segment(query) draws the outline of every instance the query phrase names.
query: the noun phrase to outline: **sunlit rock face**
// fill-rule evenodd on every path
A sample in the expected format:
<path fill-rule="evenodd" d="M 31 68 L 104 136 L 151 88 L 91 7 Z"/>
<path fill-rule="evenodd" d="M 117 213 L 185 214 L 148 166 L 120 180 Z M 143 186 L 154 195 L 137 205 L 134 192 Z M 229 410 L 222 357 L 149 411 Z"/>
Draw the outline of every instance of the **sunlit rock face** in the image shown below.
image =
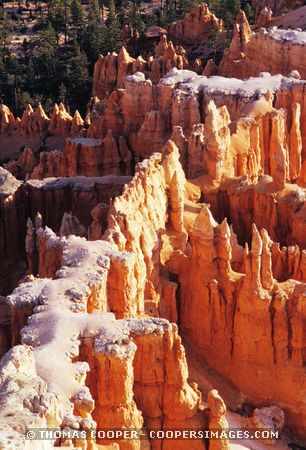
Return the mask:
<path fill-rule="evenodd" d="M 150 58 L 132 58 L 125 49 L 99 58 L 94 69 L 93 94 L 85 117 L 67 112 L 64 105 L 56 105 L 49 118 L 40 104 L 35 110 L 29 105 L 20 120 L 3 104 L 0 108 L 0 149 L 14 156 L 0 170 L 0 356 L 0 397 L 3 413 L 0 419 L 0 441 L 4 448 L 42 449 L 24 437 L 27 428 L 66 427 L 83 432 L 103 428 L 222 430 L 229 428 L 263 428 L 281 433 L 280 441 L 256 442 L 256 449 L 287 448 L 288 440 L 284 432 L 289 430 L 296 445 L 305 443 L 306 417 L 305 406 L 306 240 L 305 236 L 306 138 L 306 72 L 302 55 L 306 40 L 301 30 L 251 29 L 244 13 L 239 11 L 230 45 L 219 66 L 210 62 L 202 75 L 201 61 L 191 63 L 180 43 L 188 48 L 195 38 L 206 42 L 213 28 L 223 26 L 204 4 L 192 10 L 183 20 L 171 24 Z M 68 448 L 142 450 L 180 450 L 229 449 L 233 443 L 229 439 L 193 440 L 152 439 L 147 433 L 143 440 L 114 439 L 49 441 L 43 444 L 46 449 L 58 446 Z M 271 19 L 270 2 L 257 2 L 255 7 L 268 7 L 263 17 Z M 240 444 L 249 449 L 252 444 L 244 439 Z M 43 152 L 36 152 L 42 141 L 46 144 Z"/>
<path fill-rule="evenodd" d="M 50 229 L 41 227 L 41 217 L 34 223 L 28 223 L 27 252 L 29 267 L 36 268 L 35 274 L 20 285 L 6 300 L 13 312 L 12 323 L 16 343 L 21 335 L 21 353 L 30 346 L 36 372 L 32 375 L 46 382 L 46 394 L 56 399 L 52 411 L 43 410 L 48 424 L 75 420 L 83 427 L 80 417 L 91 421 L 93 427 L 113 423 L 118 427 L 187 428 L 208 427 L 205 415 L 200 408 L 201 396 L 196 384 L 188 384 L 188 368 L 177 326 L 157 316 L 163 316 L 179 322 L 181 333 L 203 359 L 243 391 L 249 400 L 260 406 L 268 396 L 272 405 L 285 405 L 286 424 L 294 429 L 297 422 L 302 429 L 305 420 L 303 409 L 296 400 L 304 384 L 304 362 L 302 324 L 305 319 L 304 303 L 305 287 L 304 240 L 300 235 L 301 247 L 280 248 L 270 237 L 285 220 L 276 214 L 274 223 L 267 207 L 271 197 L 279 210 L 285 212 L 296 200 L 296 193 L 304 191 L 295 185 L 286 183 L 280 186 L 270 177 L 259 177 L 255 184 L 244 177 L 233 178 L 231 183 L 225 176 L 217 177 L 220 195 L 227 195 L 228 208 L 239 211 L 234 195 L 240 195 L 240 208 L 247 210 L 250 206 L 250 191 L 257 196 L 256 204 L 268 214 L 266 229 L 262 228 L 262 214 L 250 216 L 250 246 L 241 247 L 226 220 L 219 224 L 214 218 L 209 205 L 198 202 L 199 194 L 186 179 L 179 160 L 180 154 L 173 141 L 169 141 L 162 155 L 155 154 L 138 165 L 134 177 L 110 206 L 106 232 L 99 228 L 99 215 L 94 215 L 89 231 L 89 241 L 70 233 L 87 233 L 72 216 L 64 216 L 59 237 Z M 222 416 L 212 412 L 209 426 L 226 427 Z M 138 448 L 136 443 L 118 442 L 125 448 Z M 237 225 L 232 212 L 234 226 L 238 231 L 239 240 L 245 237 Z M 248 222 L 244 220 L 244 235 L 248 241 Z M 291 239 L 290 229 L 284 231 L 284 239 Z M 56 363 L 47 356 L 57 354 Z M 187 448 L 190 443 L 182 441 L 181 448 Z M 210 401 L 217 401 L 216 394 L 211 394 Z M 216 111 L 211 103 L 210 115 Z M 205 448 L 197 441 L 197 448 Z M 288 196 L 284 205 L 283 196 Z"/>
<path fill-rule="evenodd" d="M 266 72 L 271 75 L 280 74 L 287 76 L 293 71 L 297 71 L 304 80 L 306 77 L 306 69 L 305 62 L 302 56 L 304 53 L 306 42 L 306 32 L 301 30 L 287 29 L 287 27 L 278 28 L 273 25 L 273 21 L 264 28 L 259 28 L 266 23 L 260 23 L 261 20 L 265 20 L 266 14 L 271 15 L 268 9 L 268 13 L 262 12 L 262 16 L 258 18 L 258 27 L 253 33 L 245 15 L 242 11 L 238 14 L 234 28 L 233 37 L 230 46 L 225 52 L 222 60 L 216 72 L 223 76 L 230 77 L 245 78 L 253 76 L 257 76 L 262 72 Z M 304 11 L 299 14 L 303 15 Z"/>

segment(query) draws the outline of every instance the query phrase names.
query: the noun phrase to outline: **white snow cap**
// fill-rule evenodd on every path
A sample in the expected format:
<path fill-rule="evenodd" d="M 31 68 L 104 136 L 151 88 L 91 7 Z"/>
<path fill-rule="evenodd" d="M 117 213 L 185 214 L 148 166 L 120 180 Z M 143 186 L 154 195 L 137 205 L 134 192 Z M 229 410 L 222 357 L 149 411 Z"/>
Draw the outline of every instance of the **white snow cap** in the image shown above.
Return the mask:
<path fill-rule="evenodd" d="M 160 84 L 172 86 L 190 95 L 199 93 L 200 92 L 211 95 L 230 95 L 250 98 L 256 96 L 264 95 L 268 93 L 273 93 L 279 90 L 284 86 L 290 84 L 297 83 L 300 81 L 287 78 L 280 75 L 269 76 L 267 73 L 261 73 L 259 77 L 252 77 L 244 80 L 233 78 L 227 78 L 219 76 L 213 76 L 209 78 L 205 76 L 198 75 L 194 72 L 187 70 L 178 70 L 177 68 L 173 68 L 160 80 Z"/>

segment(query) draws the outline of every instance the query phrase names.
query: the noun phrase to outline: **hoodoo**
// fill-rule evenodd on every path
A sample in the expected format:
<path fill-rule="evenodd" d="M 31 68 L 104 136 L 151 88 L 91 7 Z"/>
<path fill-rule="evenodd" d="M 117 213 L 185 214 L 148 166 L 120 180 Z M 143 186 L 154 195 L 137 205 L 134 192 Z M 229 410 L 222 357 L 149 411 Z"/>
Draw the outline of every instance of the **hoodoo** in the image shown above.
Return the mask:
<path fill-rule="evenodd" d="M 306 442 L 306 71 L 304 52 L 306 33 L 300 25 L 304 6 L 297 1 L 208 2 L 211 4 L 123 4 L 75 1 L 71 2 L 23 2 L 0 5 L 1 52 L 3 66 L 3 100 L 0 115 L 0 449 L 35 450 L 56 448 L 94 450 L 227 450 L 304 449 Z M 27 30 L 21 47 L 17 37 L 25 31 L 13 28 L 11 20 L 22 21 Z"/>

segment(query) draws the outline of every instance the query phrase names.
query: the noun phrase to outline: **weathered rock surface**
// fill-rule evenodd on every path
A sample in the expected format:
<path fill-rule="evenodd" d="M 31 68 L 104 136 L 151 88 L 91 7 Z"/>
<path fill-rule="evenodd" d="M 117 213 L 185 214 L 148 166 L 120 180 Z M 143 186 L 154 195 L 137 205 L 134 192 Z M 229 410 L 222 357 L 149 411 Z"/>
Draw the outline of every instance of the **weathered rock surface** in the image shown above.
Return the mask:
<path fill-rule="evenodd" d="M 21 332 L 22 342 L 21 351 L 26 351 L 28 344 L 34 349 L 29 352 L 37 371 L 32 375 L 41 377 L 48 386 L 45 396 L 54 399 L 52 411 L 46 407 L 42 410 L 48 418 L 48 424 L 54 426 L 78 423 L 78 429 L 101 427 L 124 427 L 141 428 L 144 420 L 150 427 L 162 429 L 187 426 L 191 428 L 202 428 L 199 406 L 201 396 L 195 385 L 188 385 L 188 372 L 184 352 L 176 327 L 164 319 L 125 319 L 116 321 L 114 315 L 103 311 L 117 309 L 116 302 L 127 286 L 118 287 L 117 296 L 110 288 L 117 278 L 113 266 L 136 264 L 133 253 L 118 251 L 113 244 L 105 241 L 90 242 L 75 236 L 58 238 L 51 230 L 39 228 L 37 232 L 37 244 L 39 259 L 39 279 L 21 284 L 7 300 L 14 307 L 29 306 L 33 308 L 33 314 Z M 14 417 L 19 421 L 29 408 L 35 418 L 37 403 L 31 392 L 19 392 L 23 406 Z M 120 449 L 140 449 L 140 441 L 120 441 Z M 19 432 L 13 432 L 13 442 L 25 442 L 21 428 Z M 54 335 L 45 332 L 46 324 L 57 323 Z M 30 368 L 20 363 L 19 367 L 26 375 Z M 179 448 L 187 449 L 190 443 L 183 440 Z M 14 390 L 7 395 L 8 403 L 16 394 Z M 200 441 L 195 443 L 195 449 L 205 449 Z M 11 356 L 9 352 L 5 358 L 11 363 Z M 56 356 L 52 360 L 47 356 L 51 353 Z M 152 361 L 152 347 L 156 356 Z M 146 364 L 149 355 L 150 365 Z M 44 402 L 42 395 L 38 400 Z"/>
<path fill-rule="evenodd" d="M 108 94 L 117 89 L 124 88 L 124 81 L 127 76 L 137 73 L 146 73 L 153 83 L 157 83 L 168 71 L 174 67 L 181 69 L 192 68 L 193 65 L 188 61 L 185 50 L 180 46 L 174 47 L 171 41 L 168 42 L 166 35 L 162 35 L 160 41 L 155 50 L 155 57 L 150 56 L 146 61 L 140 56 L 136 59 L 130 56 L 127 50 L 123 47 L 118 54 L 114 52 L 105 56 L 101 55 L 95 65 L 93 79 L 93 95 L 101 99 L 105 98 Z M 198 66 L 194 66 L 197 71 L 201 73 L 201 61 Z"/>
<path fill-rule="evenodd" d="M 251 2 L 257 16 L 258 16 L 264 7 L 266 7 L 271 8 L 273 12 L 277 15 L 284 11 L 286 9 L 293 8 L 300 4 L 299 0 L 279 0 L 275 2 L 274 0 L 252 0 Z"/>
<path fill-rule="evenodd" d="M 34 179 L 43 179 L 49 177 L 68 177 L 80 175 L 91 177 L 96 177 L 108 175 L 130 175 L 132 170 L 132 156 L 123 137 L 117 140 L 113 138 L 111 130 L 103 140 L 89 138 L 70 138 L 66 140 L 65 148 L 63 151 L 43 152 L 40 155 L 39 163 L 29 176 Z"/>
<path fill-rule="evenodd" d="M 12 344 L 12 340 L 11 317 L 11 309 L 7 303 L 6 298 L 1 296 L 0 299 L 0 356 L 1 357 L 11 348 Z"/>
<path fill-rule="evenodd" d="M 226 407 L 224 402 L 216 390 L 211 390 L 208 394 L 209 418 L 209 429 L 213 431 L 219 430 L 219 432 L 226 431 L 229 426 L 225 416 L 226 411 Z M 211 450 L 226 450 L 231 448 L 227 439 L 213 439 L 210 441 L 209 448 Z"/>
<path fill-rule="evenodd" d="M 303 186 L 305 182 L 305 168 L 303 146 L 306 141 L 306 130 L 304 122 L 304 97 L 305 83 L 295 78 L 286 78 L 279 75 L 270 77 L 266 74 L 245 80 L 198 76 L 190 71 L 173 69 L 155 86 L 140 73 L 128 76 L 125 81 L 125 89 L 116 90 L 104 100 L 93 104 L 90 118 L 91 124 L 87 133 L 96 138 L 102 137 L 109 128 L 116 138 L 122 132 L 131 151 L 139 158 L 149 157 L 152 152 L 160 149 L 171 135 L 180 150 L 182 164 L 188 178 L 194 178 L 204 175 L 209 175 L 212 182 L 218 183 L 224 175 L 231 176 L 249 175 L 255 179 L 258 175 L 266 174 L 276 177 L 275 183 L 279 189 L 287 182 L 294 181 Z"/>
<path fill-rule="evenodd" d="M 184 336 L 195 346 L 203 358 L 237 386 L 242 387 L 245 394 L 259 405 L 264 405 L 267 398 L 284 406 L 287 424 L 302 429 L 305 423 L 304 408 L 299 400 L 304 384 L 304 338 L 301 332 L 301 325 L 305 320 L 305 283 L 289 279 L 280 284 L 274 279 L 271 247 L 272 243 L 266 231 L 259 232 L 256 226 L 252 227 L 251 251 L 246 243 L 243 259 L 243 273 L 234 272 L 231 267 L 232 249 L 230 228 L 225 220 L 220 226 L 213 218 L 208 206 L 204 206 L 196 216 L 192 230 L 190 256 L 181 262 L 181 267 L 177 268 L 182 298 L 180 317 Z"/>
<path fill-rule="evenodd" d="M 5 294 L 9 293 L 26 271 L 26 253 L 25 238 L 27 229 L 26 225 L 28 217 L 31 217 L 33 223 L 38 212 L 42 214 L 44 224 L 52 227 L 55 231 L 59 231 L 64 213 L 72 212 L 86 228 L 91 224 L 90 211 L 101 202 L 109 204 L 110 200 L 121 193 L 124 185 L 129 181 L 131 177 L 119 176 L 97 177 L 47 178 L 43 180 L 33 180 L 23 183 L 12 176 L 7 170 L 0 168 L 0 195 L 1 199 L 0 214 L 1 231 L 0 236 L 0 255 L 2 262 L 0 269 L 0 280 L 1 292 Z"/>
<path fill-rule="evenodd" d="M 139 313 L 145 311 L 145 303 L 151 304 L 155 309 L 163 306 L 167 299 L 162 297 L 165 291 L 161 288 L 167 281 L 162 282 L 158 269 L 159 265 L 161 237 L 166 228 L 169 213 L 171 224 L 176 232 L 182 233 L 182 245 L 184 245 L 183 216 L 185 176 L 180 165 L 178 149 L 173 142 L 169 141 L 161 165 L 160 161 L 160 154 L 153 154 L 151 158 L 138 165 L 135 177 L 125 190 L 122 196 L 116 198 L 109 211 L 108 228 L 104 236 L 121 251 L 133 252 L 135 256 L 134 266 L 130 270 L 120 259 L 114 266 L 114 277 L 113 298 L 117 297 L 118 288 L 122 290 L 118 302 L 118 307 L 113 310 L 123 313 L 125 307 L 132 308 Z M 133 290 L 127 292 L 118 283 L 116 274 L 123 270 L 126 272 L 126 276 L 133 278 Z M 129 199 L 134 199 L 133 203 Z"/>
<path fill-rule="evenodd" d="M 0 253 L 1 257 L 0 274 L 0 279 L 1 293 L 5 295 L 10 292 L 24 273 L 26 269 L 26 265 L 24 261 L 24 245 L 25 229 L 27 213 L 26 197 L 22 188 L 22 182 L 13 177 L 7 170 L 0 168 L 0 228 Z"/>
<path fill-rule="evenodd" d="M 48 382 L 48 392 L 58 397 L 60 423 L 78 421 L 82 430 L 81 418 L 93 421 L 91 426 L 140 427 L 144 424 L 152 428 L 204 428 L 206 420 L 199 410 L 200 394 L 196 385 L 187 383 L 188 375 L 184 352 L 176 327 L 165 319 L 139 318 L 147 312 L 178 319 L 185 339 L 192 343 L 198 354 L 234 384 L 242 389 L 246 398 L 261 407 L 268 397 L 273 404 L 281 404 L 286 416 L 286 423 L 302 436 L 306 418 L 302 404 L 297 400 L 304 387 L 304 361 L 302 324 L 304 319 L 305 273 L 303 254 L 299 248 L 283 250 L 273 243 L 266 229 L 259 232 L 254 222 L 260 222 L 261 216 L 251 216 L 251 251 L 247 246 L 242 250 L 225 219 L 219 226 L 207 205 L 192 203 L 198 196 L 185 181 L 176 145 L 169 140 L 162 155 L 155 154 L 137 166 L 135 176 L 109 207 L 107 231 L 103 231 L 100 213 L 94 213 L 89 233 L 92 241 L 68 234 L 80 226 L 71 217 L 64 219 L 60 238 L 50 230 L 41 228 L 41 218 L 28 224 L 27 255 L 35 258 L 38 278 L 22 283 L 7 300 L 15 312 L 10 323 L 16 337 L 21 333 L 21 344 L 33 346 L 37 375 Z M 209 427 L 225 428 L 225 404 L 214 391 L 209 398 L 211 413 Z M 256 188 L 259 195 L 267 196 L 267 181 L 264 177 L 262 182 L 242 185 L 241 192 Z M 61 341 L 44 332 L 46 323 L 57 323 L 54 333 L 60 333 Z M 140 442 L 120 441 L 120 448 L 139 449 Z M 211 446 L 228 449 L 228 442 L 212 440 Z M 181 450 L 190 448 L 189 441 L 174 442 Z M 218 143 L 218 115 L 212 132 Z M 193 448 L 204 448 L 200 441 L 193 441 Z M 220 186 L 230 196 L 230 188 L 222 182 Z M 48 356 L 50 352 L 57 355 L 56 364 Z M 256 413 L 255 421 L 263 423 L 265 419 Z M 281 205 L 282 195 L 271 198 Z M 31 180 L 28 185 L 42 184 L 46 182 Z M 170 449 L 173 442 L 165 441 L 163 446 Z M 32 314 L 25 328 L 25 317 Z M 161 443 L 155 442 L 153 448 L 160 448 Z M 177 304 L 178 285 L 181 299 Z M 281 428 L 277 414 L 272 413 Z M 82 368 L 82 377 L 75 374 Z M 234 230 L 240 226 L 236 219 Z"/>
<path fill-rule="evenodd" d="M 218 19 L 209 9 L 208 4 L 202 3 L 201 5 L 197 6 L 181 20 L 171 23 L 168 30 L 170 38 L 181 44 L 192 44 L 196 41 L 208 39 L 214 29 L 221 29 L 222 25 L 222 20 Z"/>
<path fill-rule="evenodd" d="M 258 177 L 258 182 L 255 184 L 243 177 L 232 181 L 225 181 L 221 184 L 220 189 L 217 195 L 218 201 L 212 193 L 207 193 L 207 199 L 211 204 L 214 215 L 221 222 L 226 216 L 232 224 L 239 241 L 243 246 L 245 242 L 251 243 L 252 233 L 252 224 L 255 222 L 259 229 L 263 228 L 267 229 L 270 235 L 273 240 L 287 246 L 299 245 L 301 249 L 305 249 L 305 240 L 303 230 L 305 226 L 305 190 L 300 188 L 296 185 L 287 185 L 281 192 L 276 188 L 273 179 L 268 176 Z"/>
<path fill-rule="evenodd" d="M 32 173 L 34 169 L 37 164 L 37 161 L 30 148 L 26 147 L 22 152 L 17 160 L 10 161 L 2 167 L 7 170 L 17 179 L 25 179 Z"/>
<path fill-rule="evenodd" d="M 256 22 L 256 26 L 259 27 L 263 27 L 268 23 L 270 22 L 273 16 L 273 11 L 268 7 L 264 7 L 257 16 Z"/>
<path fill-rule="evenodd" d="M 35 366 L 35 359 L 33 350 L 28 345 L 18 345 L 9 350 L 1 360 L 0 365 L 0 395 L 2 408 L 1 413 L 0 426 L 1 444 L 5 449 L 13 448 L 36 449 L 41 448 L 41 441 L 34 442 L 25 439 L 27 430 L 33 428 L 57 428 L 61 422 L 61 409 L 57 396 L 48 391 L 47 382 L 38 376 Z M 54 442 L 50 440 L 44 442 L 44 448 L 49 449 L 53 448 Z"/>
<path fill-rule="evenodd" d="M 298 71 L 303 80 L 306 78 L 306 69 L 305 62 L 302 56 L 304 54 L 306 42 L 306 33 L 303 31 L 290 30 L 273 27 L 267 30 L 264 27 L 252 33 L 244 13 L 239 13 L 237 19 L 230 47 L 225 52 L 222 60 L 218 69 L 218 74 L 227 77 L 247 78 L 253 76 L 257 76 L 262 72 L 269 72 L 271 75 L 280 74 L 287 76 L 294 70 Z"/>
<path fill-rule="evenodd" d="M 0 362 L 0 402 L 4 409 L 0 419 L 0 441 L 3 448 L 52 448 L 54 442 L 31 442 L 25 439 L 26 427 L 66 427 L 81 431 L 108 428 L 226 430 L 233 419 L 221 397 L 230 398 L 230 407 L 239 411 L 252 407 L 253 414 L 239 419 L 243 427 L 290 431 L 295 444 L 303 445 L 306 438 L 305 388 L 306 204 L 306 111 L 303 50 L 306 42 L 305 33 L 297 30 L 261 29 L 253 32 L 243 12 L 239 12 L 230 45 L 219 67 L 210 60 L 203 73 L 199 59 L 190 64 L 180 42 L 189 50 L 205 43 L 213 31 L 223 25 L 203 4 L 168 29 L 168 39 L 162 34 L 153 58 L 133 58 L 125 49 L 100 58 L 95 67 L 93 92 L 84 121 L 77 111 L 73 117 L 62 104 L 56 105 L 49 119 L 40 104 L 35 110 L 29 105 L 20 120 L 4 105 L 0 107 L 0 160 L 11 159 L 0 171 L 0 290 L 9 296 L 0 298 L 0 355 L 6 353 Z M 59 439 L 56 445 L 63 448 L 143 450 L 179 450 L 230 449 L 228 439 L 196 440 L 153 439 L 145 436 L 143 440 L 113 439 Z M 137 53 L 138 33 L 130 28 L 124 30 L 124 40 Z M 267 8 L 258 15 L 258 26 L 270 24 L 271 11 Z M 283 441 L 255 442 L 256 450 L 270 446 L 282 449 Z M 257 7 L 283 8 L 289 2 L 257 2 Z M 190 382 L 186 356 L 180 335 L 185 341 L 192 376 L 199 384 Z M 200 397 L 208 394 L 208 409 Z M 250 449 L 251 443 L 238 442 Z"/>
<path fill-rule="evenodd" d="M 140 56 L 136 58 L 131 57 L 127 49 L 123 46 L 118 54 L 114 52 L 105 56 L 101 55 L 95 65 L 93 79 L 93 96 L 103 99 L 109 93 L 118 88 L 124 88 L 124 78 L 137 72 L 146 73 L 153 83 L 157 83 L 168 71 L 174 67 L 181 69 L 186 69 L 193 68 L 197 73 L 201 73 L 202 69 L 201 60 L 197 60 L 192 63 L 188 61 L 186 51 L 181 45 L 193 46 L 196 42 L 200 43 L 207 42 L 213 31 L 222 29 L 222 20 L 220 20 L 211 12 L 206 4 L 202 3 L 201 5 L 197 6 L 181 20 L 170 24 L 168 30 L 169 43 L 166 34 L 160 36 L 160 42 L 156 45 L 154 58 L 151 56 L 146 60 Z M 125 39 L 128 46 L 134 31 L 130 30 L 128 39 Z"/>

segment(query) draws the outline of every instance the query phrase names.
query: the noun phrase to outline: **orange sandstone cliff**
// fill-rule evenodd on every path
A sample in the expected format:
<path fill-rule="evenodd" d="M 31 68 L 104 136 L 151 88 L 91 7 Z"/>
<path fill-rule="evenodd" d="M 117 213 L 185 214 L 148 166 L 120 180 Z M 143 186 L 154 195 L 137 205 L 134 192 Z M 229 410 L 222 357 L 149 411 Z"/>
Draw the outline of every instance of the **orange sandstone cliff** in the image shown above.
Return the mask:
<path fill-rule="evenodd" d="M 199 431 L 251 428 L 279 431 L 280 439 L 263 442 L 237 441 L 244 448 L 288 448 L 306 443 L 305 379 L 306 349 L 306 227 L 306 130 L 304 50 L 304 31 L 275 29 L 251 29 L 243 12 L 238 13 L 232 41 L 219 66 L 209 65 L 217 75 L 203 76 L 201 63 L 188 61 L 187 53 L 179 44 L 189 47 L 196 38 L 205 41 L 213 28 L 223 26 L 204 4 L 168 28 L 168 39 L 162 36 L 152 58 L 132 58 L 125 49 L 99 58 L 95 67 L 92 97 L 84 120 L 77 111 L 73 116 L 61 105 L 56 105 L 50 118 L 41 107 L 27 107 L 20 120 L 3 104 L 0 109 L 0 153 L 4 166 L 0 168 L 0 352 L 0 396 L 1 402 L 0 439 L 3 449 L 68 448 L 142 450 L 230 449 L 238 443 L 231 438 L 183 440 L 153 438 L 148 431 L 185 429 Z M 25 437 L 28 428 L 54 428 L 84 431 L 87 437 L 49 441 L 31 441 Z M 98 428 L 142 429 L 142 439 L 88 437 Z M 281 10 L 268 2 L 255 2 L 258 7 L 265 6 Z"/>
<path fill-rule="evenodd" d="M 267 72 L 272 75 L 277 74 L 282 74 L 287 76 L 293 71 L 297 71 L 304 80 L 306 77 L 306 69 L 303 55 L 305 50 L 306 38 L 305 32 L 300 30 L 278 28 L 272 25 L 269 29 L 260 28 L 252 32 L 244 12 L 240 11 L 238 14 L 230 47 L 225 52 L 223 58 L 217 70 L 218 74 L 229 77 L 246 78 L 252 76 L 257 76 L 262 72 Z"/>
<path fill-rule="evenodd" d="M 220 226 L 215 220 L 207 204 L 193 202 L 200 198 L 186 181 L 179 160 L 179 151 L 171 140 L 166 146 L 163 157 L 157 154 L 137 166 L 136 175 L 109 209 L 107 232 L 99 231 L 99 215 L 90 228 L 91 241 L 73 235 L 58 237 L 49 229 L 41 229 L 41 218 L 29 227 L 27 250 L 29 259 L 33 257 L 32 248 L 36 248 L 36 277 L 21 284 L 7 300 L 12 309 L 18 311 L 11 319 L 16 338 L 21 331 L 21 352 L 26 351 L 27 345 L 33 347 L 37 376 L 47 381 L 48 395 L 57 395 L 57 424 L 62 426 L 77 420 L 82 429 L 81 417 L 92 420 L 92 427 L 108 424 L 139 428 L 144 424 L 150 428 L 195 428 L 207 426 L 200 405 L 200 394 L 196 386 L 187 384 L 186 362 L 176 328 L 164 319 L 146 319 L 146 314 L 157 316 L 163 315 L 177 322 L 184 337 L 198 351 L 198 355 L 239 388 L 247 399 L 257 405 L 276 404 L 285 410 L 286 425 L 302 436 L 305 422 L 304 409 L 299 400 L 304 384 L 303 321 L 305 317 L 303 302 L 305 291 L 305 270 L 299 247 L 287 254 L 276 247 L 265 229 L 259 231 L 254 223 L 258 221 L 258 216 L 251 217 L 251 247 L 241 248 L 225 219 Z M 45 321 L 57 323 L 58 334 L 65 330 L 58 348 L 57 338 L 50 339 L 44 328 Z M 81 362 L 87 375 L 85 381 L 71 381 Z M 52 352 L 57 355 L 57 363 L 64 367 L 62 380 L 52 360 L 46 356 Z M 139 443 L 119 442 L 122 448 L 138 448 Z M 24 329 L 24 307 L 32 317 Z M 62 358 L 62 345 L 67 345 L 68 360 Z M 290 253 L 292 274 L 286 277 Z M 50 420 L 56 420 L 47 408 L 44 413 Z M 189 448 L 190 443 L 181 440 L 180 448 Z M 193 448 L 204 448 L 203 443 L 196 441 Z M 222 428 L 223 423 L 216 412 L 214 417 Z M 264 179 L 257 184 L 270 183 L 274 181 Z M 148 350 L 150 354 L 150 365 L 146 364 Z M 220 192 L 229 188 L 221 183 Z M 243 188 L 243 177 L 237 180 Z M 165 446 L 171 448 L 170 441 L 165 441 Z M 146 370 L 152 366 L 152 374 Z"/>

